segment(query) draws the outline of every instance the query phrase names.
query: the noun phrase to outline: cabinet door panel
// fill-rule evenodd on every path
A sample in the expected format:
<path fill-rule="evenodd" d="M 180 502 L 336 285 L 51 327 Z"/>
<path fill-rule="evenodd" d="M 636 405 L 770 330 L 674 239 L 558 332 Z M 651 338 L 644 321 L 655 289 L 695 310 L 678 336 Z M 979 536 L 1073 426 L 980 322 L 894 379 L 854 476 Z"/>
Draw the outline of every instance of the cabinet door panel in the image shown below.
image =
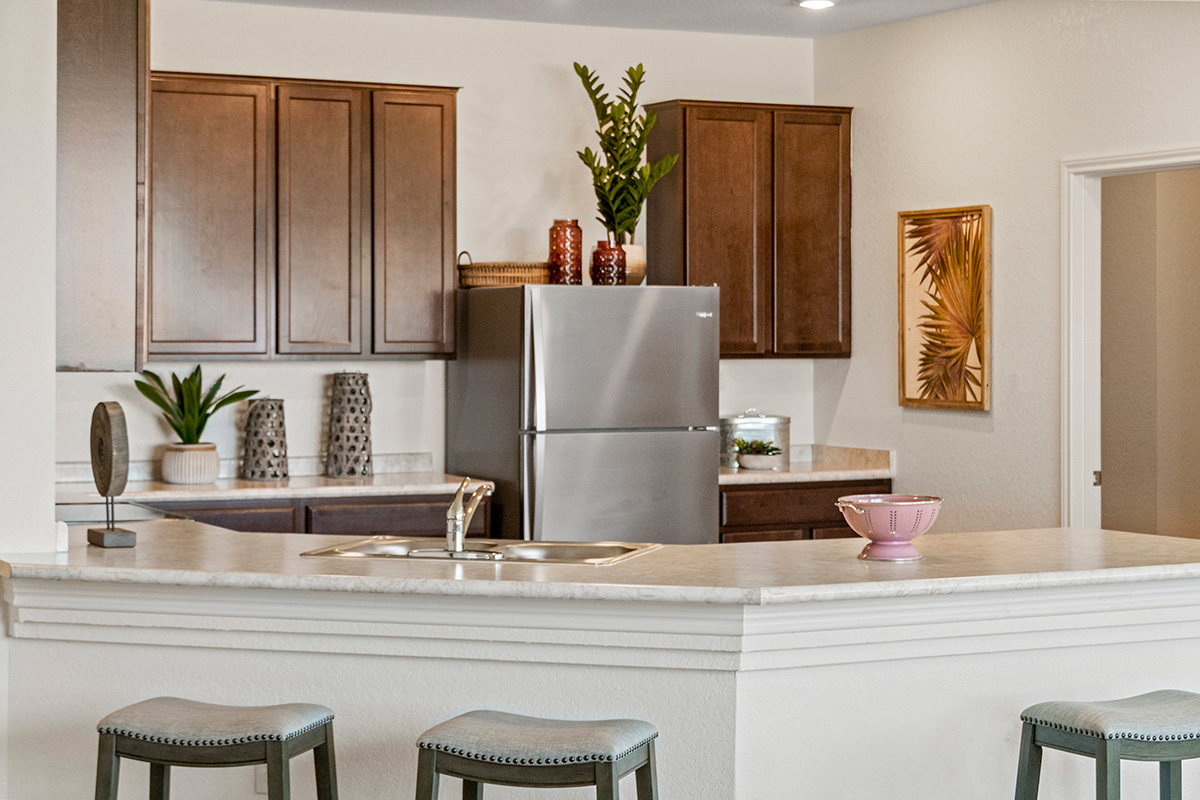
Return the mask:
<path fill-rule="evenodd" d="M 812 539 L 858 538 L 858 534 L 854 532 L 851 528 L 845 526 L 841 527 L 836 527 L 832 526 L 828 527 L 813 528 L 812 533 Z"/>
<path fill-rule="evenodd" d="M 142 20 L 146 12 L 146 0 L 58 0 L 57 189 L 57 363 L 58 369 L 131 372 L 135 367 L 137 308 L 133 287 L 139 277 L 144 213 L 139 201 L 144 175 L 145 52 Z"/>
<path fill-rule="evenodd" d="M 775 142 L 775 229 L 774 352 L 781 355 L 850 355 L 850 114 L 779 111 L 774 114 Z"/>
<path fill-rule="evenodd" d="M 446 512 L 450 499 L 411 503 L 380 503 L 332 504 L 310 503 L 307 509 L 307 529 L 309 533 L 324 534 L 426 536 L 443 536 L 446 532 Z M 487 508 L 481 505 L 471 522 L 467 533 L 473 536 L 486 536 Z"/>
<path fill-rule="evenodd" d="M 373 94 L 374 242 L 374 353 L 452 353 L 454 349 L 455 136 L 453 95 L 377 90 Z"/>
<path fill-rule="evenodd" d="M 357 89 L 283 84 L 277 92 L 278 231 L 278 350 L 282 353 L 361 353 L 361 285 L 363 237 L 362 91 Z"/>
<path fill-rule="evenodd" d="M 152 81 L 151 207 L 147 350 L 151 354 L 266 354 L 269 257 L 269 149 L 268 88 L 266 84 L 161 79 Z"/>
<path fill-rule="evenodd" d="M 290 505 L 262 507 L 241 507 L 177 508 L 167 509 L 172 513 L 199 522 L 239 532 L 263 532 L 286 533 L 296 532 L 296 508 Z"/>
<path fill-rule="evenodd" d="M 829 523 L 826 527 L 837 527 L 843 523 L 842 515 L 835 505 L 837 498 L 847 495 L 890 492 L 891 482 L 886 480 L 875 482 L 800 484 L 785 484 L 748 488 L 723 487 L 721 491 L 721 526 L 805 526 Z"/>
<path fill-rule="evenodd" d="M 808 533 L 806 529 L 797 529 L 795 530 L 736 531 L 722 531 L 721 536 L 721 543 L 726 544 L 731 543 L 802 540 L 808 538 Z"/>
<path fill-rule="evenodd" d="M 749 354 L 766 352 L 770 344 L 769 279 L 771 268 L 771 113 L 754 109 L 688 108 L 686 119 L 686 177 L 687 233 L 686 256 L 687 282 L 691 285 L 720 285 L 720 291 L 721 354 Z"/>

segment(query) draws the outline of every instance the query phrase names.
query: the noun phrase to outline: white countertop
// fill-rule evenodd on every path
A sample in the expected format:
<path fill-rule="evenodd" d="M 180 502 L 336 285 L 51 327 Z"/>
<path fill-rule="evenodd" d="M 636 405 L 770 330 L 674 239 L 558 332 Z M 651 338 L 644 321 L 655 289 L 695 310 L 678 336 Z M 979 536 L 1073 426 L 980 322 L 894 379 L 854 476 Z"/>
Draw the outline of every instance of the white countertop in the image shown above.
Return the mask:
<path fill-rule="evenodd" d="M 890 479 L 894 477 L 893 455 L 890 451 L 822 445 L 793 445 L 791 449 L 792 460 L 785 466 L 770 470 L 755 470 L 721 467 L 719 473 L 719 484 L 724 485 L 788 483 Z"/>
<path fill-rule="evenodd" d="M 916 541 L 925 559 L 909 563 L 864 562 L 855 557 L 864 543 L 855 539 L 663 547 L 618 564 L 604 566 L 439 562 L 373 558 L 303 558 L 299 553 L 345 541 L 346 537 L 293 534 L 238 534 L 180 519 L 125 524 L 140 534 L 135 548 L 105 550 L 84 544 L 84 529 L 74 527 L 69 552 L 3 557 L 6 578 L 349 592 L 761 605 L 847 599 L 897 597 L 1157 581 L 1200 576 L 1200 541 L 1089 529 L 1055 529 L 928 535 Z"/>
<path fill-rule="evenodd" d="M 129 483 L 119 499 L 134 502 L 204 502 L 234 500 L 263 500 L 305 497 L 419 495 L 430 494 L 453 494 L 461 483 L 462 477 L 434 472 L 401 472 L 374 475 L 367 478 L 329 478 L 322 476 L 300 476 L 281 481 L 252 481 L 237 479 L 221 479 L 212 484 L 182 485 L 151 481 Z M 57 483 L 56 488 L 56 503 L 98 502 L 102 499 L 91 482 Z M 485 481 L 473 481 L 469 488 L 473 490 Z"/>
<path fill-rule="evenodd" d="M 753 470 L 723 467 L 719 468 L 719 485 L 730 485 L 800 483 L 834 481 L 849 481 L 890 479 L 892 475 L 889 468 L 838 468 L 825 464 L 809 462 L 792 462 L 786 466 L 769 470 Z"/>

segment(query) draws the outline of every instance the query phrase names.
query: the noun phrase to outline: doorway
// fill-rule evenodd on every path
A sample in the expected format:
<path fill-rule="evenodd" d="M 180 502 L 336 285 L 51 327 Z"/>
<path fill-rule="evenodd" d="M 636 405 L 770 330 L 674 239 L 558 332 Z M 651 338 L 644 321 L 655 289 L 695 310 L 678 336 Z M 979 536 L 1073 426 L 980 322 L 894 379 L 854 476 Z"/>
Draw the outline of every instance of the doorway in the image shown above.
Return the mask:
<path fill-rule="evenodd" d="M 1063 162 L 1064 204 L 1063 300 L 1062 525 L 1100 528 L 1104 523 L 1104 505 L 1101 484 L 1101 460 L 1103 429 L 1102 318 L 1103 185 L 1105 178 L 1200 169 L 1200 149 Z M 1164 463 L 1160 457 L 1165 451 L 1155 448 L 1156 482 L 1166 466 L 1184 495 L 1195 483 L 1186 483 L 1178 469 L 1179 452 L 1172 463 Z M 1135 439 L 1133 444 L 1110 444 L 1110 449 L 1127 447 L 1143 467 L 1150 462 L 1144 446 L 1138 451 Z M 1155 429 L 1169 436 L 1157 418 L 1157 341 L 1155 336 Z M 1104 480 L 1118 497 L 1109 502 L 1110 510 L 1119 502 L 1122 489 L 1112 482 L 1120 477 Z M 1139 360 L 1126 351 L 1126 362 L 1142 364 L 1142 376 L 1149 357 L 1144 349 Z M 1188 317 L 1182 331 L 1200 330 Z M 1144 490 L 1145 482 L 1140 488 L 1126 487 L 1127 497 Z M 1125 471 L 1133 474 L 1137 469 L 1130 463 Z M 1149 401 L 1143 398 L 1139 407 L 1146 407 Z M 1160 503 L 1156 486 L 1155 507 Z M 1133 343 L 1121 344 L 1132 351 Z"/>
<path fill-rule="evenodd" d="M 1200 302 L 1200 168 L 1107 177 L 1102 179 L 1101 271 L 1101 450 L 1102 461 L 1101 528 L 1192 537 L 1200 536 L 1200 495 L 1194 491 L 1200 483 L 1200 377 L 1200 326 L 1196 323 Z"/>

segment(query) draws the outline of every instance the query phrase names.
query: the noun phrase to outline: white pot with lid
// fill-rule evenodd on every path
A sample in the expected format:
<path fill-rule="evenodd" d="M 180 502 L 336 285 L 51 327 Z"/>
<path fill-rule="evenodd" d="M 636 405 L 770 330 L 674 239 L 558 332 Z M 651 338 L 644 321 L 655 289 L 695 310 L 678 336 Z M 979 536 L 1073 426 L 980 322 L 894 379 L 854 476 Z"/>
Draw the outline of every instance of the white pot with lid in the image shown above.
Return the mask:
<path fill-rule="evenodd" d="M 765 415 L 751 408 L 738 415 L 720 418 L 721 452 L 721 467 L 738 467 L 738 455 L 736 447 L 733 443 L 735 439 L 770 441 L 783 450 L 784 462 L 788 460 L 790 444 L 790 416 Z"/>

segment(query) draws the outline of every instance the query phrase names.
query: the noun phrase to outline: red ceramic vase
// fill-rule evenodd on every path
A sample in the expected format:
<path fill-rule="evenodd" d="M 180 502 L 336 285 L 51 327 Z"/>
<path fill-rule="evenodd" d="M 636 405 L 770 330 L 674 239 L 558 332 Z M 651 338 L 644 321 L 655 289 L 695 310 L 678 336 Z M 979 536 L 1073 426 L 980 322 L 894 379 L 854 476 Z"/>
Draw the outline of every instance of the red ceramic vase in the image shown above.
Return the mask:
<path fill-rule="evenodd" d="M 549 232 L 549 267 L 551 284 L 582 284 L 582 231 L 576 220 L 555 220 Z"/>
<path fill-rule="evenodd" d="M 625 254 L 619 245 L 611 244 L 604 240 L 600 240 L 592 254 L 592 264 L 590 272 L 591 281 L 593 285 L 617 286 L 626 284 Z"/>

